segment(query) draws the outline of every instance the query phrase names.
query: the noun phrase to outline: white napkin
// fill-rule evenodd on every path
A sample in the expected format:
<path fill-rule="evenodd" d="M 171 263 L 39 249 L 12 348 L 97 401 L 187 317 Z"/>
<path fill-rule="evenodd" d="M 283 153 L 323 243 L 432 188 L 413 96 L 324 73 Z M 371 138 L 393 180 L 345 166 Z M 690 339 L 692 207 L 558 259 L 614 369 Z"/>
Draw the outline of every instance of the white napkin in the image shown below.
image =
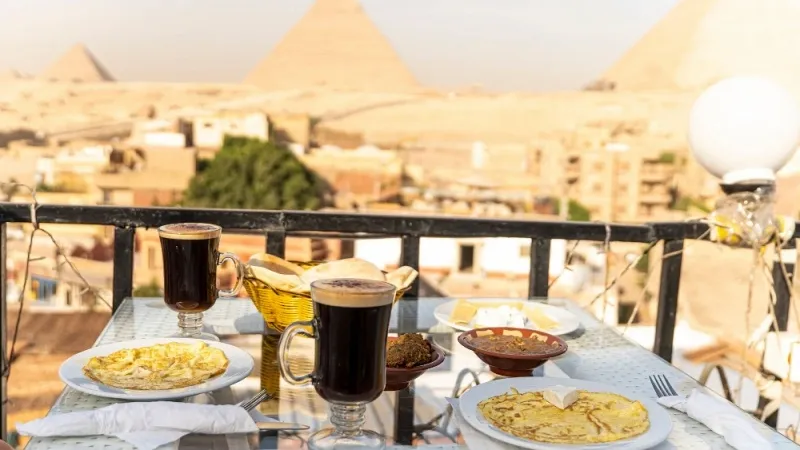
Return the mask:
<path fill-rule="evenodd" d="M 752 421 L 745 419 L 742 414 L 734 411 L 729 403 L 713 396 L 702 392 L 694 388 L 688 397 L 676 396 L 662 397 L 658 399 L 658 403 L 685 413 L 690 417 L 706 426 L 715 433 L 723 437 L 728 445 L 738 450 L 750 450 L 754 449 L 767 450 L 774 448 L 769 440 L 754 428 Z"/>
<path fill-rule="evenodd" d="M 139 450 L 153 450 L 163 445 L 173 443 L 189 433 L 218 434 L 252 433 L 258 431 L 255 421 L 245 409 L 235 405 L 213 405 L 160 401 L 150 402 L 118 403 L 99 409 L 54 415 L 17 425 L 17 431 L 23 435 L 41 437 L 102 435 L 115 436 L 133 445 Z"/>

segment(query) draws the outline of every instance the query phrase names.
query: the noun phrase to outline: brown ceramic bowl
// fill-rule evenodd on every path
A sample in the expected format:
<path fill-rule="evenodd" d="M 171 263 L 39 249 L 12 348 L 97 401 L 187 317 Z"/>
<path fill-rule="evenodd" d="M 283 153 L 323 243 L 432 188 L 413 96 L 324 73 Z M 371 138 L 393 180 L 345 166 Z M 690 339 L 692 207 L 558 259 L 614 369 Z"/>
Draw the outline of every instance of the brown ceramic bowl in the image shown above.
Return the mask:
<path fill-rule="evenodd" d="M 444 352 L 429 339 L 428 340 L 431 344 L 432 349 L 434 353 L 432 361 L 426 364 L 410 368 L 398 368 L 386 367 L 386 382 L 385 391 L 396 391 L 404 389 L 409 386 L 410 382 L 422 375 L 426 371 L 441 364 L 444 360 Z M 397 339 L 397 337 L 391 336 L 387 338 L 390 342 Z"/>
<path fill-rule="evenodd" d="M 565 341 L 558 337 L 544 332 L 529 329 L 505 327 L 492 327 L 475 329 L 462 333 L 458 338 L 458 342 L 463 346 L 472 351 L 483 361 L 488 364 L 492 372 L 499 375 L 511 377 L 520 377 L 531 376 L 532 370 L 540 366 L 549 359 L 562 355 L 567 351 L 568 347 Z M 543 341 L 550 345 L 550 349 L 538 353 L 525 355 L 501 353 L 489 351 L 476 347 L 471 341 L 480 332 L 490 331 L 496 335 L 502 335 L 504 330 L 515 330 L 521 332 L 523 338 L 535 338 Z"/>

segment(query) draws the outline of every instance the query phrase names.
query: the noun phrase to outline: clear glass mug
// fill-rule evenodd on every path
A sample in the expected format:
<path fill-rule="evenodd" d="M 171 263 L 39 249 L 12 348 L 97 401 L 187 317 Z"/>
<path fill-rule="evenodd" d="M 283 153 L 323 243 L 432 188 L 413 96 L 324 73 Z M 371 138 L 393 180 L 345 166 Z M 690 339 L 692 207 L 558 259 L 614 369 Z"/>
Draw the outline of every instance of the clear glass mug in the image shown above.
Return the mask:
<path fill-rule="evenodd" d="M 198 223 L 181 223 L 161 226 L 158 230 L 162 249 L 164 277 L 164 298 L 167 306 L 178 313 L 178 325 L 180 330 L 176 337 L 195 338 L 210 340 L 219 340 L 215 335 L 202 332 L 203 322 L 203 312 L 211 308 L 219 297 L 235 297 L 241 289 L 244 279 L 244 266 L 237 256 L 231 253 L 219 253 L 218 248 L 222 229 L 218 225 Z M 236 267 L 237 279 L 234 288 L 218 290 L 216 284 L 217 267 L 228 260 L 232 261 Z"/>
<path fill-rule="evenodd" d="M 377 433 L 363 429 L 367 404 L 378 398 L 384 390 L 386 379 L 386 348 L 389 323 L 396 290 L 394 285 L 381 281 L 354 279 L 329 279 L 312 282 L 311 289 L 315 318 L 310 321 L 295 322 L 287 327 L 280 338 L 278 352 L 281 375 L 290 384 L 299 385 L 311 382 L 318 394 L 330 404 L 330 420 L 334 427 L 322 430 L 311 436 L 308 442 L 309 449 L 321 450 L 344 448 L 385 448 L 385 438 Z M 308 374 L 297 375 L 292 373 L 289 367 L 288 351 L 293 338 L 298 335 L 314 338 L 315 348 L 315 362 L 313 371 Z"/>

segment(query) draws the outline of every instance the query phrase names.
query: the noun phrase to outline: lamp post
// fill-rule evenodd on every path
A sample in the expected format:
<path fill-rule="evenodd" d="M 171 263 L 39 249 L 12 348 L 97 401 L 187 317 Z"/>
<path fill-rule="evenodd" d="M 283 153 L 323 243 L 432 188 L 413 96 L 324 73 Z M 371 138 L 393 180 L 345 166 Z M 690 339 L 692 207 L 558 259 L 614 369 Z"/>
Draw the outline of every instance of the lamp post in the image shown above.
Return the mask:
<path fill-rule="evenodd" d="M 727 196 L 717 207 L 721 217 L 754 247 L 754 252 L 774 238 L 775 230 L 781 231 L 772 211 L 773 194 L 775 190 L 776 174 L 793 156 L 800 141 L 800 108 L 792 94 L 773 81 L 757 77 L 733 77 L 721 81 L 707 89 L 696 101 L 690 113 L 689 138 L 691 149 L 698 163 L 721 180 L 720 186 Z M 780 248 L 776 245 L 772 274 L 776 296 L 774 308 L 776 321 L 769 329 L 774 332 L 786 331 L 791 298 L 790 293 L 794 264 L 783 264 Z M 765 423 L 774 427 L 777 423 L 777 410 L 764 418 Z M 770 400 L 762 396 L 759 400 L 759 410 L 763 411 Z M 789 277 L 784 277 L 784 266 Z"/>

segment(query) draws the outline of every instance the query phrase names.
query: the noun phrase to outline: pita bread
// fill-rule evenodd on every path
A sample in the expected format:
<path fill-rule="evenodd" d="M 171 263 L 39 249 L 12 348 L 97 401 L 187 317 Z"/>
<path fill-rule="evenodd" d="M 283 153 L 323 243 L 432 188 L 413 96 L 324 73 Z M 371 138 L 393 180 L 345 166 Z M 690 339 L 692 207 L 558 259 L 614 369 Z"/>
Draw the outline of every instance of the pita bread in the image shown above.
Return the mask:
<path fill-rule="evenodd" d="M 248 266 L 254 277 L 273 288 L 294 293 L 306 293 L 310 290 L 309 285 L 305 284 L 298 275 L 290 274 L 284 274 L 276 272 L 266 268 L 254 265 Z"/>
<path fill-rule="evenodd" d="M 386 275 L 386 281 L 394 285 L 398 291 L 408 288 L 418 276 L 418 272 L 409 266 L 402 266 Z"/>
<path fill-rule="evenodd" d="M 303 268 L 293 263 L 276 256 L 265 253 L 259 253 L 251 256 L 248 262 L 249 266 L 259 266 L 280 274 L 293 274 L 300 277 L 304 272 Z"/>
<path fill-rule="evenodd" d="M 386 281 L 386 278 L 381 270 L 373 264 L 367 261 L 356 258 L 350 258 L 341 260 L 333 261 L 318 265 L 304 272 L 300 277 L 303 282 L 309 285 L 315 281 L 322 279 L 345 278 L 356 278 L 381 281 Z"/>

